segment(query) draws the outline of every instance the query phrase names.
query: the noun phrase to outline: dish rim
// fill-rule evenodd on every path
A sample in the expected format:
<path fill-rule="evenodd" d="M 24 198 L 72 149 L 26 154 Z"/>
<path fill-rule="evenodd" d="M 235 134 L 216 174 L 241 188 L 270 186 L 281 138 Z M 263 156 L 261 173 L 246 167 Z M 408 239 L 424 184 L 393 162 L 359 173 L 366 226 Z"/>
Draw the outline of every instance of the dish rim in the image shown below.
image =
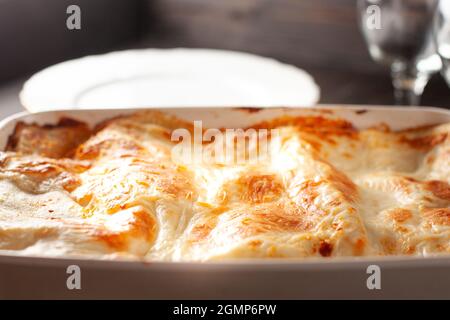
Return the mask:
<path fill-rule="evenodd" d="M 112 259 L 98 258 L 87 256 L 40 256 L 28 255 L 12 250 L 0 250 L 0 264 L 35 265 L 65 265 L 74 264 L 97 268 L 156 269 L 166 269 L 176 271 L 182 271 L 188 268 L 201 271 L 214 270 L 227 270 L 231 269 L 242 270 L 258 268 L 288 270 L 321 270 L 349 268 L 359 268 L 373 264 L 396 268 L 412 266 L 423 268 L 434 266 L 450 266 L 450 255 L 440 254 L 425 256 L 408 256 L 404 255 L 349 257 L 316 258 L 312 257 L 303 259 L 290 258 L 284 259 L 231 259 L 227 261 L 184 262 L 172 261 L 149 261 L 130 259 Z M 105 119 L 113 117 L 107 113 L 126 114 L 147 110 L 182 110 L 186 112 L 193 109 L 204 111 L 223 109 L 248 109 L 249 107 L 230 106 L 226 107 L 191 107 L 157 108 L 159 107 L 112 109 L 87 109 L 47 111 L 32 113 L 25 111 L 14 114 L 0 121 L 0 148 L 5 148 L 1 143 L 1 139 L 5 139 L 11 132 L 4 133 L 19 121 L 24 120 L 32 120 L 38 116 L 67 116 L 88 113 L 105 113 Z M 442 116 L 446 121 L 450 121 L 450 110 L 436 107 L 401 107 L 385 105 L 345 105 L 321 104 L 313 107 L 269 107 L 257 108 L 262 110 L 273 109 L 298 109 L 306 112 L 311 110 L 321 112 L 328 110 L 348 110 L 356 112 L 376 110 L 381 111 L 406 113 L 413 112 L 423 112 Z"/>

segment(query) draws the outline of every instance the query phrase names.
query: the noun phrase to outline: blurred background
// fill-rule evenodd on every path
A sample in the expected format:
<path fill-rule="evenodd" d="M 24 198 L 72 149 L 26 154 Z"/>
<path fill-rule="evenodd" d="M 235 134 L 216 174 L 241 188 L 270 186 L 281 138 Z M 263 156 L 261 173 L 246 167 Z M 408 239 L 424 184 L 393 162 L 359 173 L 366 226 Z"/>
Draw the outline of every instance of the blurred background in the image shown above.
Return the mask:
<path fill-rule="evenodd" d="M 36 71 L 58 62 L 87 55 L 130 48 L 171 48 L 175 47 L 227 49 L 247 52 L 275 58 L 283 62 L 295 65 L 311 73 L 321 88 L 321 103 L 352 104 L 393 104 L 392 87 L 388 70 L 371 60 L 357 23 L 356 0 L 104 0 L 0 0 L 0 119 L 20 109 L 18 94 L 24 81 Z M 442 78 L 436 73 L 425 90 L 421 104 L 446 107 L 450 105 L 450 91 Z M 74 32 L 65 28 L 67 16 L 66 8 L 74 3 L 82 8 L 82 29 Z"/>

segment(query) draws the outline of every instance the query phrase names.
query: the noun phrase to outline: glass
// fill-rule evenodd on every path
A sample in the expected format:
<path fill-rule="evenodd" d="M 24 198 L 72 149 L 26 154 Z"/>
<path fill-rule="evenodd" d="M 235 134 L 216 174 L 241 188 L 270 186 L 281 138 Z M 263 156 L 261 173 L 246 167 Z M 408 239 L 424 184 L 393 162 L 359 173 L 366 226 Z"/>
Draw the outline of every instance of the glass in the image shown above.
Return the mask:
<path fill-rule="evenodd" d="M 433 20 L 439 0 L 358 0 L 358 9 L 361 28 L 369 49 L 372 58 L 379 63 L 390 67 L 394 89 L 396 105 L 419 105 L 421 96 L 431 75 L 441 69 L 442 65 L 440 58 L 437 54 L 432 35 Z"/>
<path fill-rule="evenodd" d="M 446 0 L 440 2 L 439 7 L 436 13 L 436 17 L 434 25 L 434 38 L 437 50 L 441 58 L 443 63 L 442 74 L 450 87 L 450 1 Z"/>

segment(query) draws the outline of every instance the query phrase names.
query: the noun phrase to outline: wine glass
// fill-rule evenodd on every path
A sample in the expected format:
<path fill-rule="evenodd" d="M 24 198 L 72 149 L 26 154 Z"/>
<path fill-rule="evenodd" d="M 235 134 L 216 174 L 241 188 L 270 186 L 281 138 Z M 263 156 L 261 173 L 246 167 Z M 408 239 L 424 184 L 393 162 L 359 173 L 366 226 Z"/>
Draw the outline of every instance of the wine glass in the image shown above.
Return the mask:
<path fill-rule="evenodd" d="M 437 54 L 432 35 L 433 19 L 439 0 L 358 0 L 359 22 L 372 58 L 379 63 L 390 67 L 394 89 L 396 105 L 419 105 L 421 96 L 431 75 L 441 69 L 442 63 Z"/>
<path fill-rule="evenodd" d="M 434 25 L 434 38 L 435 44 L 437 48 L 438 53 L 441 58 L 443 63 L 442 74 L 450 87 L 450 1 L 441 1 L 438 8 Z"/>

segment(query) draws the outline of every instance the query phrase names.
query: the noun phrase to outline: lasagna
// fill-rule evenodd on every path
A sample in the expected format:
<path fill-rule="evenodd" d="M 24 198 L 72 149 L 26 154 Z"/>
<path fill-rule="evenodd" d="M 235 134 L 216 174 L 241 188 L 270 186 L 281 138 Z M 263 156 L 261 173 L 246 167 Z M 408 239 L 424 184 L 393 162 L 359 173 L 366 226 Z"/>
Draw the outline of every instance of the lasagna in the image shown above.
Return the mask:
<path fill-rule="evenodd" d="M 292 258 L 407 255 L 423 256 L 450 252 L 450 123 L 395 132 L 384 125 L 359 131 L 349 122 L 325 116 L 283 117 L 255 124 L 250 132 L 256 134 L 266 128 L 267 153 L 253 161 L 192 161 L 188 163 L 174 159 L 173 149 L 179 142 L 172 139 L 174 130 L 182 128 L 187 132 L 195 131 L 192 124 L 157 111 L 142 111 L 134 114 L 117 117 L 99 124 L 94 129 L 74 119 L 61 119 L 57 125 L 17 124 L 4 152 L 0 152 L 0 253 L 12 252 L 22 255 L 91 257 L 106 259 L 134 259 L 152 261 L 210 261 L 258 258 Z M 220 139 L 199 142 L 204 150 L 215 150 Z"/>

